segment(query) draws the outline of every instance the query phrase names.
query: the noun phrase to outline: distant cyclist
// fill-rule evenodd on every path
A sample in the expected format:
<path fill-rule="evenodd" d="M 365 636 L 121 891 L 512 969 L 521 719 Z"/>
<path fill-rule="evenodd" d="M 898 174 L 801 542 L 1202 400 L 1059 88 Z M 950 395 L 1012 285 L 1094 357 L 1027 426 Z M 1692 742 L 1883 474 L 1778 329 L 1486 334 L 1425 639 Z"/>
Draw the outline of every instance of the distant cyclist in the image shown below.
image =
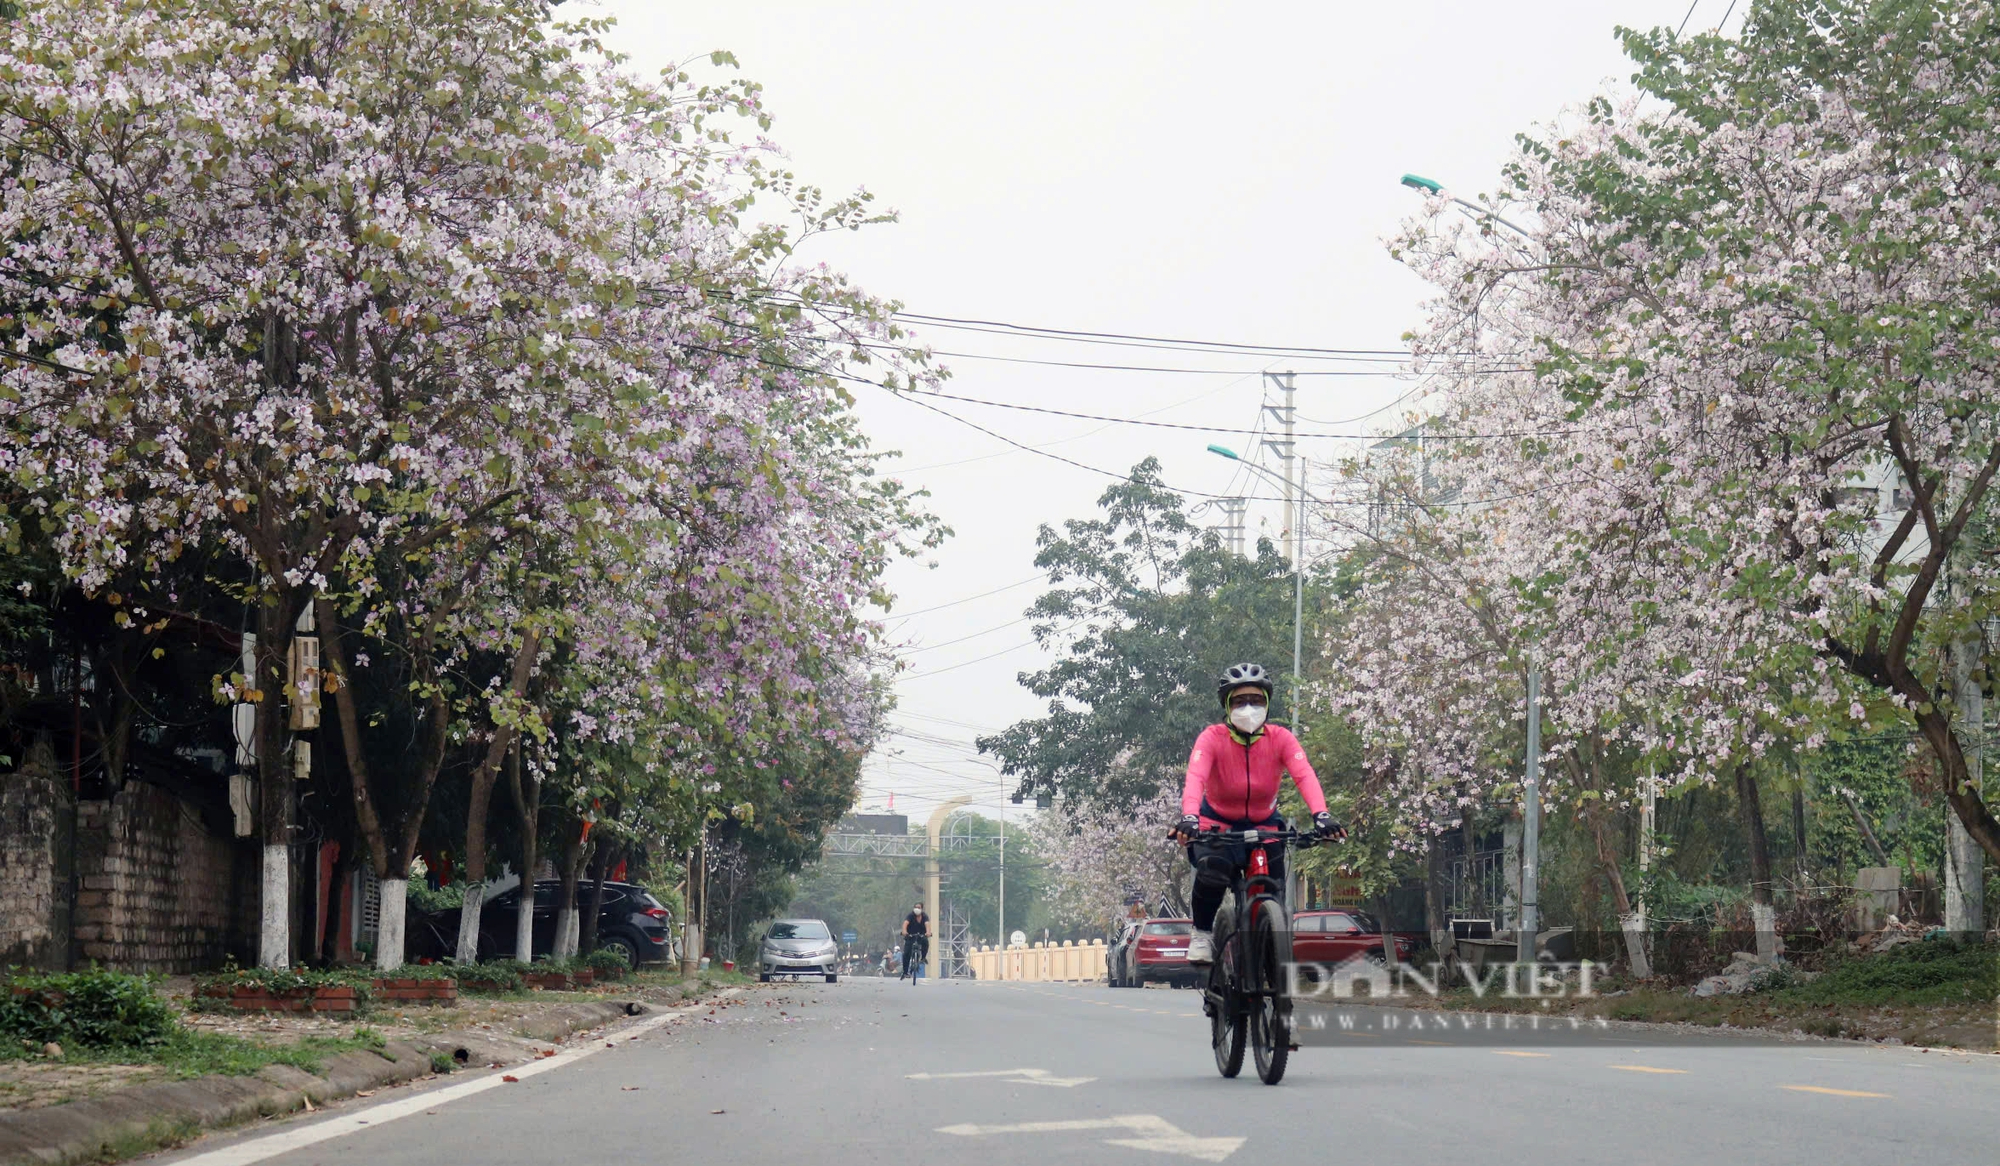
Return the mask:
<path fill-rule="evenodd" d="M 1213 957 L 1212 928 L 1228 882 L 1215 869 L 1222 864 L 1240 872 L 1248 862 L 1248 847 L 1240 841 L 1201 840 L 1204 828 L 1242 829 L 1282 827 L 1276 806 L 1282 776 L 1288 773 L 1313 814 L 1315 831 L 1324 837 L 1343 837 L 1345 833 L 1327 810 L 1320 784 L 1298 740 L 1284 727 L 1265 723 L 1274 683 L 1260 665 L 1245 662 L 1228 668 L 1217 681 L 1217 693 L 1227 719 L 1204 730 L 1195 742 L 1185 778 L 1181 819 L 1174 832 L 1182 841 L 1190 841 L 1189 860 L 1196 872 L 1191 902 L 1194 931 L 1187 953 L 1189 964 L 1209 964 Z M 1268 851 L 1272 877 L 1283 886 L 1284 870 L 1282 848 Z"/>
<path fill-rule="evenodd" d="M 902 934 L 904 938 L 903 966 L 913 981 L 921 977 L 923 966 L 927 958 L 928 943 L 932 932 L 930 920 L 923 905 L 920 901 L 915 905 L 902 923 Z"/>

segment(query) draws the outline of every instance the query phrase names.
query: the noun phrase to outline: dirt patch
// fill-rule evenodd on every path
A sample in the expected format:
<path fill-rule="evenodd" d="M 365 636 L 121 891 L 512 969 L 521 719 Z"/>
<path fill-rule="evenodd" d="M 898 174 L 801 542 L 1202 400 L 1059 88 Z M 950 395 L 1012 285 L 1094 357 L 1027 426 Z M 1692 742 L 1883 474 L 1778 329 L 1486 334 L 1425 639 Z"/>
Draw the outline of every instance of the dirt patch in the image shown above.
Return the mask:
<path fill-rule="evenodd" d="M 573 1029 L 602 1023 L 594 1018 L 577 1019 L 578 1005 L 633 1001 L 650 1009 L 669 1008 L 690 997 L 712 991 L 727 981 L 709 976 L 688 980 L 654 974 L 579 991 L 527 991 L 495 997 L 468 994 L 449 1004 L 373 1004 L 361 1012 L 348 1014 L 193 1011 L 192 978 L 178 977 L 160 982 L 159 991 L 180 1008 L 180 1023 L 192 1032 L 226 1035 L 267 1047 L 291 1046 L 312 1038 L 367 1038 L 371 1043 L 402 1042 L 421 1048 L 471 1048 L 484 1063 L 530 1056 L 553 1047 Z M 33 1056 L 0 1060 L 0 1114 L 96 1097 L 142 1084 L 185 1077 L 171 1065 L 113 1063 L 104 1056 L 75 1055 L 64 1061 Z"/>
<path fill-rule="evenodd" d="M 183 1010 L 182 1023 L 191 1029 L 223 1033 L 265 1043 L 289 1043 L 311 1036 L 349 1036 L 361 1025 L 390 1040 L 414 1039 L 450 1030 L 489 1030 L 508 1033 L 560 1006 L 629 1000 L 655 1006 L 670 1006 L 693 994 L 718 986 L 708 979 L 686 980 L 653 974 L 572 991 L 529 990 L 501 995 L 462 994 L 454 1004 L 420 1004 L 372 1002 L 360 1013 L 344 1015 L 301 1013 L 249 1013 L 228 1010 L 192 1012 L 192 981 L 186 977 L 163 982 L 162 988 Z"/>
<path fill-rule="evenodd" d="M 63 1103 L 163 1078 L 167 1072 L 158 1066 L 103 1064 L 76 1064 L 50 1060 L 0 1062 L 0 1113 Z"/>

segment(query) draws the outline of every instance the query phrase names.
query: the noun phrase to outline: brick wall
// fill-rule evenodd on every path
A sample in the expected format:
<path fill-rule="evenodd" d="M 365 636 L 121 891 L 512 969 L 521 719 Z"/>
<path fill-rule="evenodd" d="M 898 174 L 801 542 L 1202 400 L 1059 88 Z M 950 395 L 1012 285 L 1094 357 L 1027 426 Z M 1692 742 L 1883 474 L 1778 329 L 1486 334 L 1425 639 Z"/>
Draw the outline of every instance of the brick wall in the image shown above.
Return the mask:
<path fill-rule="evenodd" d="M 244 950 L 240 867 L 255 866 L 250 854 L 231 839 L 211 833 L 194 810 L 170 793 L 143 782 L 131 782 L 110 800 L 80 802 L 77 807 L 77 893 L 73 931 L 74 956 L 79 967 L 95 961 L 124 970 L 177 974 L 217 967 L 227 954 Z M 255 914 L 254 894 L 247 910 Z"/>
<path fill-rule="evenodd" d="M 0 967 L 20 966 L 59 970 L 66 966 L 69 954 L 68 893 L 69 794 L 67 785 L 58 775 L 52 751 L 45 741 L 33 744 L 18 770 L 0 775 Z"/>

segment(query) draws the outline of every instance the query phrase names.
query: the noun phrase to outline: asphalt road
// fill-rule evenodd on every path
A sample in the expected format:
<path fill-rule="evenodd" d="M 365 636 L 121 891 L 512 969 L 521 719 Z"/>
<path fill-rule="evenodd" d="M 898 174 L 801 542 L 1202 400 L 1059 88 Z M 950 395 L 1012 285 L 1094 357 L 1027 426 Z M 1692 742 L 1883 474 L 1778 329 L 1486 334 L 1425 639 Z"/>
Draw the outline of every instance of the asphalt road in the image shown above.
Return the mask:
<path fill-rule="evenodd" d="M 548 1163 L 800 1162 L 818 1166 L 948 1160 L 990 1166 L 1193 1162 L 1401 1162 L 1416 1154 L 1476 1163 L 1763 1164 L 1992 1164 L 2000 1159 L 2000 1057 L 1817 1042 L 1777 1045 L 1677 1038 L 1635 1047 L 1605 1041 L 1570 1047 L 1447 1046 L 1386 1033 L 1295 1053 L 1283 1084 L 1264 1087 L 1250 1066 L 1233 1082 L 1216 1074 L 1195 992 L 1111 990 L 1100 985 L 922 983 L 864 979 L 745 989 L 726 1005 L 659 1023 L 633 1040 L 629 1028 L 512 1083 L 491 1083 L 497 1074 L 456 1074 L 425 1091 L 399 1090 L 318 1117 L 209 1140 L 157 1160 L 204 1166 L 475 1163 L 481 1166 L 543 1166 Z"/>

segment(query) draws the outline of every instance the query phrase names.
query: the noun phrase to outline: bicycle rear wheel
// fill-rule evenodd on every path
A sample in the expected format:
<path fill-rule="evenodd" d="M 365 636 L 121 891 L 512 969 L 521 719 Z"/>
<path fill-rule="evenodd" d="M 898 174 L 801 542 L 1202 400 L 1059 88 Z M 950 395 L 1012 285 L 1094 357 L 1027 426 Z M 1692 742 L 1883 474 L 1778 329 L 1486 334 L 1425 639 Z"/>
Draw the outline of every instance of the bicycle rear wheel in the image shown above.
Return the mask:
<path fill-rule="evenodd" d="M 1207 1007 L 1211 1022 L 1211 1042 L 1217 1068 L 1224 1078 L 1236 1078 L 1243 1064 L 1246 1039 L 1246 1019 L 1235 979 L 1237 937 L 1227 913 L 1219 913 L 1215 921 L 1212 959 L 1208 978 Z"/>
<path fill-rule="evenodd" d="M 1267 1085 L 1279 1084 L 1286 1070 L 1292 1037 L 1292 1006 L 1285 977 L 1293 956 L 1290 930 L 1283 908 L 1272 899 L 1257 903 L 1247 940 L 1252 983 L 1246 986 L 1256 995 L 1250 995 L 1249 1036 L 1259 1077 Z"/>

